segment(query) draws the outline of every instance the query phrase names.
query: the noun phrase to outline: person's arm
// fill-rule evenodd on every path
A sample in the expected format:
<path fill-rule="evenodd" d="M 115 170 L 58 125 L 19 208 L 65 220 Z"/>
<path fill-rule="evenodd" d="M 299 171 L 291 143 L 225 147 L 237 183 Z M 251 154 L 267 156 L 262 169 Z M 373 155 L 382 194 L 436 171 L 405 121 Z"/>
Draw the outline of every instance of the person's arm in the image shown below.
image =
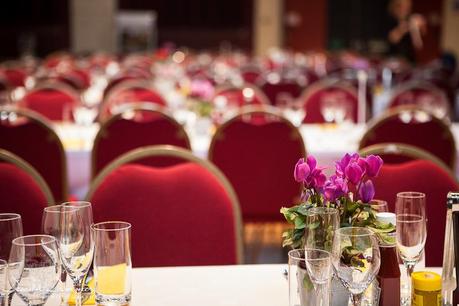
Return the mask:
<path fill-rule="evenodd" d="M 389 42 L 393 44 L 397 44 L 402 38 L 409 30 L 409 25 L 406 21 L 402 21 L 394 28 L 389 32 L 388 37 Z"/>
<path fill-rule="evenodd" d="M 410 33 L 413 44 L 417 49 L 421 49 L 423 46 L 422 34 L 425 34 L 426 30 L 426 24 L 424 19 L 421 15 L 415 14 L 417 15 L 413 15 L 410 19 Z"/>

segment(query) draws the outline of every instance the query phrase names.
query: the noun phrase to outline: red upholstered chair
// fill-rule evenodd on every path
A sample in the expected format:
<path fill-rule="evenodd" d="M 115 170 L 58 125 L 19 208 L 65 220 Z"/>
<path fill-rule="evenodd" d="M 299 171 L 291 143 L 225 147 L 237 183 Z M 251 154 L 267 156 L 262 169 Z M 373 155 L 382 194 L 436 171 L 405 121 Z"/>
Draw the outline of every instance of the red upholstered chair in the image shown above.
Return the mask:
<path fill-rule="evenodd" d="M 116 108 L 122 105 L 141 102 L 147 104 L 149 103 L 161 106 L 166 106 L 167 104 L 164 98 L 154 89 L 148 81 L 138 81 L 133 80 L 123 82 L 112 88 L 100 106 L 99 119 L 103 120 L 117 112 Z"/>
<path fill-rule="evenodd" d="M 139 147 L 153 145 L 162 145 L 166 144 L 189 149 L 191 148 L 189 140 L 185 130 L 177 121 L 163 111 L 145 106 L 140 106 L 133 104 L 123 112 L 113 116 L 103 123 L 95 138 L 92 153 L 92 171 L 93 177 L 109 163 L 124 153 Z M 174 164 L 175 161 L 166 158 L 162 160 L 156 159 L 150 163 L 145 163 L 157 166 Z"/>
<path fill-rule="evenodd" d="M 132 224 L 132 243 L 133 265 L 137 267 L 154 266 L 210 265 L 233 264 L 242 263 L 241 219 L 238 201 L 234 191 L 225 176 L 210 162 L 197 158 L 190 151 L 170 146 L 153 146 L 130 151 L 109 164 L 94 180 L 87 197 L 93 206 L 94 217 L 96 221 L 109 220 L 123 220 Z M 182 160 L 180 164 L 162 168 L 139 165 L 144 158 L 173 158 Z"/>
<path fill-rule="evenodd" d="M 25 81 L 28 75 L 25 69 L 10 67 L 12 68 L 7 68 L 3 70 L 3 72 L 7 78 L 8 82 L 12 87 L 16 87 L 20 86 L 24 87 L 25 85 Z"/>
<path fill-rule="evenodd" d="M 368 127 L 366 132 L 362 138 L 359 145 L 360 149 L 376 144 L 394 142 L 407 144 L 415 146 L 425 150 L 436 156 L 452 169 L 455 170 L 456 158 L 456 150 L 455 139 L 451 132 L 448 124 L 427 111 L 416 108 L 418 107 L 406 106 L 392 109 L 379 117 L 374 119 L 368 123 Z"/>
<path fill-rule="evenodd" d="M 0 149 L 7 150 L 17 155 L 32 165 L 40 174 L 51 188 L 53 195 L 57 202 L 65 201 L 67 198 L 67 175 L 65 154 L 62 143 L 48 121 L 38 114 L 24 110 L 12 110 L 0 109 Z"/>
<path fill-rule="evenodd" d="M 437 157 L 426 151 L 422 149 L 411 145 L 400 143 L 382 143 L 380 144 L 376 144 L 363 148 L 359 150 L 359 154 L 363 156 L 373 155 L 377 155 L 381 157 L 385 164 L 398 164 L 407 162 L 415 160 L 428 160 L 434 163 L 441 168 L 447 172 L 454 176 L 454 172 L 441 160 Z"/>
<path fill-rule="evenodd" d="M 1 196 L 0 207 L 0 213 L 16 213 L 20 214 L 22 218 L 24 234 L 36 234 L 41 232 L 41 216 L 44 207 L 54 204 L 54 200 L 50 190 L 43 178 L 40 175 L 30 164 L 17 156 L 7 151 L 0 149 L 0 192 Z"/>
<path fill-rule="evenodd" d="M 428 110 L 440 118 L 451 117 L 450 103 L 444 92 L 431 83 L 418 81 L 412 81 L 403 83 L 392 90 L 389 104 L 389 108 L 408 105 Z"/>
<path fill-rule="evenodd" d="M 50 120 L 57 121 L 65 121 L 73 119 L 73 108 L 80 102 L 79 95 L 70 87 L 58 82 L 51 83 L 44 83 L 26 94 L 21 101 L 19 101 L 18 106 L 24 108 L 32 110 L 42 115 Z"/>
<path fill-rule="evenodd" d="M 251 110 L 242 112 L 219 127 L 212 140 L 209 151 L 209 160 L 218 166 L 229 179 L 237 192 L 241 205 L 244 222 L 264 222 L 279 221 L 283 219 L 279 212 L 281 207 L 296 201 L 299 193 L 299 187 L 292 177 L 292 168 L 300 157 L 305 157 L 305 146 L 300 133 L 289 121 L 276 113 L 264 110 Z"/>
<path fill-rule="evenodd" d="M 269 99 L 266 96 L 259 88 L 253 85 L 246 84 L 241 87 L 229 86 L 224 86 L 216 88 L 214 95 L 212 99 L 213 103 L 218 103 L 218 99 L 222 97 L 226 99 L 226 104 L 235 106 L 240 107 L 244 105 L 250 104 L 257 105 L 270 105 Z"/>
<path fill-rule="evenodd" d="M 396 193 L 404 191 L 414 191 L 426 193 L 427 235 L 427 240 L 425 249 L 426 259 L 426 266 L 441 266 L 444 240 L 446 212 L 446 196 L 449 191 L 459 191 L 459 186 L 456 180 L 451 174 L 432 162 L 427 160 L 416 160 L 414 161 L 393 165 L 383 165 L 379 175 L 374 181 L 376 193 L 374 197 L 387 201 L 389 206 L 389 211 L 395 211 L 395 207 Z"/>
<path fill-rule="evenodd" d="M 283 96 L 288 96 L 292 99 L 296 99 L 300 96 L 303 89 L 298 83 L 292 80 L 281 80 L 275 83 L 273 82 L 269 82 L 269 78 L 266 82 L 260 86 L 262 90 L 268 98 L 272 105 L 277 105 Z"/>
<path fill-rule="evenodd" d="M 318 81 L 306 88 L 302 94 L 298 99 L 305 109 L 306 115 L 303 121 L 305 123 L 323 123 L 327 122 L 324 117 L 322 109 L 324 108 L 339 109 L 345 112 L 345 119 L 357 122 L 358 118 L 358 95 L 356 89 L 350 85 L 346 85 L 335 80 L 325 80 L 321 81 Z"/>

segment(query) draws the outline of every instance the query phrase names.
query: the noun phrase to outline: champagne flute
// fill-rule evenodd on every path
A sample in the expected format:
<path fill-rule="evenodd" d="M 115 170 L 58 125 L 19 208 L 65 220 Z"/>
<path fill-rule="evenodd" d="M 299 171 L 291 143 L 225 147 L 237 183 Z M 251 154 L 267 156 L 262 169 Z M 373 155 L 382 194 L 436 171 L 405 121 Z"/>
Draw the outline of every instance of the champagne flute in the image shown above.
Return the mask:
<path fill-rule="evenodd" d="M 351 300 L 354 306 L 361 305 L 363 293 L 373 281 L 379 270 L 380 264 L 380 255 L 378 242 L 373 232 L 369 229 L 361 227 L 347 227 L 336 230 L 333 243 L 332 256 L 332 262 L 337 276 L 350 293 Z"/>
<path fill-rule="evenodd" d="M 323 250 L 306 248 L 304 252 L 305 262 L 307 273 L 308 271 L 309 278 L 313 284 L 316 291 L 319 300 L 318 305 L 323 306 L 328 306 L 330 303 L 330 282 L 332 277 L 333 271 L 332 273 L 331 254 L 328 252 Z"/>
<path fill-rule="evenodd" d="M 59 251 L 61 258 L 62 264 L 73 283 L 76 295 L 75 300 L 75 306 L 82 306 L 82 293 L 84 286 L 84 280 L 92 264 L 94 249 L 94 242 L 93 235 L 91 231 L 91 227 L 93 220 L 91 202 L 76 201 L 74 202 L 67 202 L 62 204 L 64 208 L 61 217 L 62 221 L 60 231 L 60 238 L 58 239 Z"/>
<path fill-rule="evenodd" d="M 60 205 L 56 205 L 52 206 L 49 206 L 44 209 L 42 217 L 42 233 L 55 237 L 59 248 L 60 247 L 61 238 L 66 229 L 68 225 L 79 221 L 78 216 L 75 212 L 77 208 Z M 65 284 L 67 275 L 64 267 L 61 262 L 61 275 L 60 279 L 61 283 L 61 303 L 64 303 L 65 295 Z M 70 220 L 73 218 L 74 220 Z"/>
<path fill-rule="evenodd" d="M 0 213 L 0 259 L 6 261 L 9 259 L 12 242 L 12 240 L 23 235 L 22 219 L 20 215 L 15 213 Z M 8 290 L 8 301 L 7 305 L 11 305 L 12 299 L 15 292 L 8 287 L 6 290 Z"/>
<path fill-rule="evenodd" d="M 402 295 L 402 304 L 408 304 L 410 299 L 411 291 L 411 275 L 415 266 L 421 257 L 423 253 L 427 235 L 426 225 L 425 202 L 425 194 L 418 192 L 402 192 L 397 194 L 396 207 L 396 242 L 398 252 L 406 269 L 408 280 L 404 286 L 405 291 Z"/>
<path fill-rule="evenodd" d="M 339 210 L 335 208 L 319 207 L 315 207 L 308 210 L 305 222 L 305 232 L 304 236 L 305 240 L 305 248 L 311 248 L 324 250 L 330 252 L 332 247 L 334 231 L 339 228 L 340 222 Z"/>
<path fill-rule="evenodd" d="M 44 305 L 59 281 L 60 273 L 59 253 L 58 252 L 55 238 L 48 235 L 31 235 L 27 236 L 23 236 L 13 239 L 8 266 L 9 271 L 8 276 L 10 284 L 20 298 L 29 306 L 35 306 Z"/>

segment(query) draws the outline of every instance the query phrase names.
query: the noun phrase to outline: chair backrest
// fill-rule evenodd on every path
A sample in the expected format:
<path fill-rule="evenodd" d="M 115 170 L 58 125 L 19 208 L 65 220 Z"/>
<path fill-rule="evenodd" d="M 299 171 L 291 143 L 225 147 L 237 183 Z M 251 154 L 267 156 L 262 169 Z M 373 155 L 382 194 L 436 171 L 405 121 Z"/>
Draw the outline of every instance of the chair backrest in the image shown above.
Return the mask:
<path fill-rule="evenodd" d="M 99 108 L 99 119 L 104 120 L 112 115 L 116 113 L 116 108 L 121 105 L 136 103 L 150 103 L 161 106 L 166 106 L 167 104 L 165 100 L 156 90 L 152 88 L 151 83 L 147 81 L 131 80 L 129 81 L 124 81 L 113 87 L 102 102 Z"/>
<path fill-rule="evenodd" d="M 427 151 L 434 155 L 440 159 L 453 170 L 455 169 L 456 159 L 456 146 L 454 137 L 450 130 L 448 123 L 438 118 L 431 113 L 425 110 L 421 110 L 416 107 L 410 106 L 405 106 L 389 110 L 379 117 L 372 119 L 368 124 L 367 130 L 361 140 L 359 146 L 360 149 L 376 144 L 383 143 L 403 143 L 418 147 Z"/>
<path fill-rule="evenodd" d="M 124 153 L 139 147 L 153 145 L 172 145 L 188 149 L 191 148 L 189 139 L 185 130 L 175 119 L 164 111 L 157 108 L 152 108 L 144 105 L 140 106 L 132 103 L 126 110 L 109 118 L 107 121 L 103 122 L 95 138 L 92 153 L 92 173 L 93 177 L 109 163 Z M 176 163 L 176 161 L 165 157 L 163 160 L 157 159 L 151 162 L 145 161 L 146 164 L 157 166 L 167 166 Z"/>
<path fill-rule="evenodd" d="M 295 81 L 291 80 L 282 80 L 282 79 L 277 82 L 269 82 L 269 75 L 266 82 L 260 86 L 262 90 L 269 100 L 272 105 L 277 105 L 279 101 L 285 99 L 286 96 L 292 99 L 296 99 L 300 96 L 303 89 L 300 84 Z"/>
<path fill-rule="evenodd" d="M 356 89 L 350 85 L 346 85 L 335 80 L 322 80 L 314 83 L 310 86 L 306 88 L 302 94 L 298 99 L 302 104 L 306 114 L 303 123 L 324 123 L 329 122 L 326 120 L 349 120 L 356 123 L 358 119 L 358 95 Z M 328 116 L 329 112 L 331 114 L 329 119 Z"/>
<path fill-rule="evenodd" d="M 38 114 L 29 111 L 17 109 L 0 109 L 0 149 L 8 150 L 30 163 L 40 174 L 51 188 L 54 198 L 59 202 L 67 200 L 67 178 L 66 159 L 63 146 L 59 138 L 47 120 Z"/>
<path fill-rule="evenodd" d="M 457 191 L 459 186 L 453 176 L 449 173 L 429 160 L 416 160 L 400 164 L 390 165 L 383 165 L 378 177 L 374 181 L 376 193 L 374 197 L 387 201 L 390 211 L 395 211 L 395 207 L 396 193 L 404 191 L 414 191 L 426 193 L 427 235 L 427 240 L 425 248 L 426 260 L 426 266 L 442 266 L 442 258 L 445 228 L 446 210 L 446 199 L 448 191 Z"/>
<path fill-rule="evenodd" d="M 211 163 L 195 156 L 190 151 L 170 146 L 153 146 L 130 151 L 109 164 L 92 183 L 87 199 L 92 202 L 95 220 L 122 220 L 132 223 L 133 266 L 164 266 L 232 264 L 241 263 L 243 257 L 241 219 L 238 200 L 229 182 L 221 172 Z M 182 164 L 161 168 L 139 165 L 142 159 L 161 158 L 169 158 L 182 159 Z"/>
<path fill-rule="evenodd" d="M 299 194 L 299 185 L 293 180 L 291 170 L 299 158 L 305 156 L 305 146 L 299 130 L 289 121 L 277 113 L 265 110 L 252 109 L 248 111 L 243 109 L 240 114 L 226 122 L 218 128 L 211 141 L 208 159 L 218 166 L 228 178 L 237 192 L 241 205 L 244 221 L 275 221 L 282 220 L 279 211 L 281 207 L 296 201 Z"/>
<path fill-rule="evenodd" d="M 440 118 L 450 117 L 452 115 L 451 110 L 450 103 L 445 93 L 433 84 L 428 82 L 416 81 L 411 81 L 403 83 L 392 89 L 388 107 L 391 108 L 408 105 L 428 110 Z"/>
<path fill-rule="evenodd" d="M 50 83 L 43 83 L 38 87 L 27 93 L 18 104 L 19 107 L 35 111 L 50 120 L 57 121 L 69 121 L 73 120 L 73 110 L 75 106 L 77 106 L 80 100 L 78 94 L 70 87 L 58 82 L 54 82 Z"/>
<path fill-rule="evenodd" d="M 41 215 L 44 207 L 49 204 L 54 205 L 53 197 L 49 188 L 44 180 L 36 170 L 28 163 L 19 157 L 7 151 L 0 149 L 0 193 L 2 196 L 0 208 L 0 213 L 9 213 L 13 212 L 21 215 L 23 223 L 23 228 L 24 234 L 35 234 L 41 232 Z"/>
<path fill-rule="evenodd" d="M 216 88 L 212 100 L 214 103 L 218 103 L 219 97 L 225 97 L 227 105 L 233 105 L 239 107 L 249 104 L 258 105 L 270 105 L 269 99 L 266 96 L 257 86 L 246 84 L 241 87 L 229 86 L 224 86 Z"/>
<path fill-rule="evenodd" d="M 376 144 L 360 149 L 359 152 L 360 156 L 376 155 L 380 156 L 383 160 L 385 164 L 398 164 L 420 159 L 424 160 L 428 160 L 434 163 L 441 168 L 447 172 L 454 176 L 454 172 L 441 160 L 437 157 L 433 155 L 429 152 L 417 147 L 411 145 L 400 143 L 382 143 L 380 144 Z"/>

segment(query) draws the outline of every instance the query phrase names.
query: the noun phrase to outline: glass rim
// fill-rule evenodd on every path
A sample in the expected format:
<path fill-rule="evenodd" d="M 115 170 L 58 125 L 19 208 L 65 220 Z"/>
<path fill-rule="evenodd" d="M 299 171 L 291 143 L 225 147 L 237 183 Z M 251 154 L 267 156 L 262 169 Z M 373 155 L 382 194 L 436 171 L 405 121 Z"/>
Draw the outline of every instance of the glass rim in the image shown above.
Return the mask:
<path fill-rule="evenodd" d="M 339 210 L 336 208 L 330 207 L 326 207 L 320 206 L 322 207 L 313 207 L 309 209 L 308 208 L 308 212 L 311 212 L 311 214 L 315 214 L 315 211 L 320 211 L 322 213 L 330 215 L 337 213 L 339 213 Z"/>
<path fill-rule="evenodd" d="M 95 231 L 106 232 L 118 231 L 131 229 L 132 226 L 131 223 L 123 221 L 105 221 L 103 222 L 95 223 L 91 224 L 91 229 Z M 115 224 L 124 225 L 118 228 L 101 228 L 100 226 L 108 225 L 109 224 L 113 225 Z"/>
<path fill-rule="evenodd" d="M 74 207 L 80 208 L 81 207 L 87 207 L 92 205 L 91 202 L 87 201 L 69 201 L 59 204 L 63 206 Z M 74 204 L 78 204 L 79 205 L 74 205 Z"/>
<path fill-rule="evenodd" d="M 373 231 L 367 228 L 363 227 L 342 227 L 335 230 L 335 232 L 336 234 L 344 236 L 360 237 L 371 236 L 375 236 Z M 344 231 L 348 231 L 349 230 L 362 232 L 363 231 L 365 233 L 359 233 L 353 234 L 349 233 L 349 234 L 344 233 Z"/>
<path fill-rule="evenodd" d="M 73 206 L 69 206 L 61 204 L 57 204 L 59 205 L 54 205 L 48 206 L 44 208 L 44 211 L 48 213 L 64 213 L 69 212 L 78 211 L 78 207 Z M 64 208 L 64 207 L 69 209 L 68 210 L 61 211 L 63 210 L 58 210 L 55 208 Z"/>
<path fill-rule="evenodd" d="M 27 235 L 18 237 L 12 240 L 12 244 L 20 246 L 37 246 L 44 245 L 52 243 L 56 243 L 56 238 L 50 235 L 41 234 L 37 234 L 35 235 Z M 49 239 L 48 241 L 42 242 L 28 243 L 24 241 L 36 237 L 40 237 Z M 22 240 L 23 242 L 18 242 Z"/>
<path fill-rule="evenodd" d="M 22 219 L 21 215 L 16 213 L 0 213 L 0 222 L 5 221 L 10 221 L 20 219 Z M 5 216 L 7 218 L 1 218 Z"/>
<path fill-rule="evenodd" d="M 425 193 L 413 191 L 403 191 L 405 192 L 400 192 L 396 194 L 396 197 L 399 198 L 405 199 L 407 198 L 414 199 L 418 199 L 425 198 L 426 197 Z"/>
<path fill-rule="evenodd" d="M 300 257 L 297 255 L 293 255 L 299 253 L 305 254 L 304 253 L 305 249 L 293 249 L 288 252 L 288 257 L 295 260 L 300 260 L 300 261 L 305 259 L 304 257 Z"/>
<path fill-rule="evenodd" d="M 8 261 L 4 260 L 5 259 L 0 259 L 0 266 L 4 266 L 2 265 L 8 266 Z"/>

